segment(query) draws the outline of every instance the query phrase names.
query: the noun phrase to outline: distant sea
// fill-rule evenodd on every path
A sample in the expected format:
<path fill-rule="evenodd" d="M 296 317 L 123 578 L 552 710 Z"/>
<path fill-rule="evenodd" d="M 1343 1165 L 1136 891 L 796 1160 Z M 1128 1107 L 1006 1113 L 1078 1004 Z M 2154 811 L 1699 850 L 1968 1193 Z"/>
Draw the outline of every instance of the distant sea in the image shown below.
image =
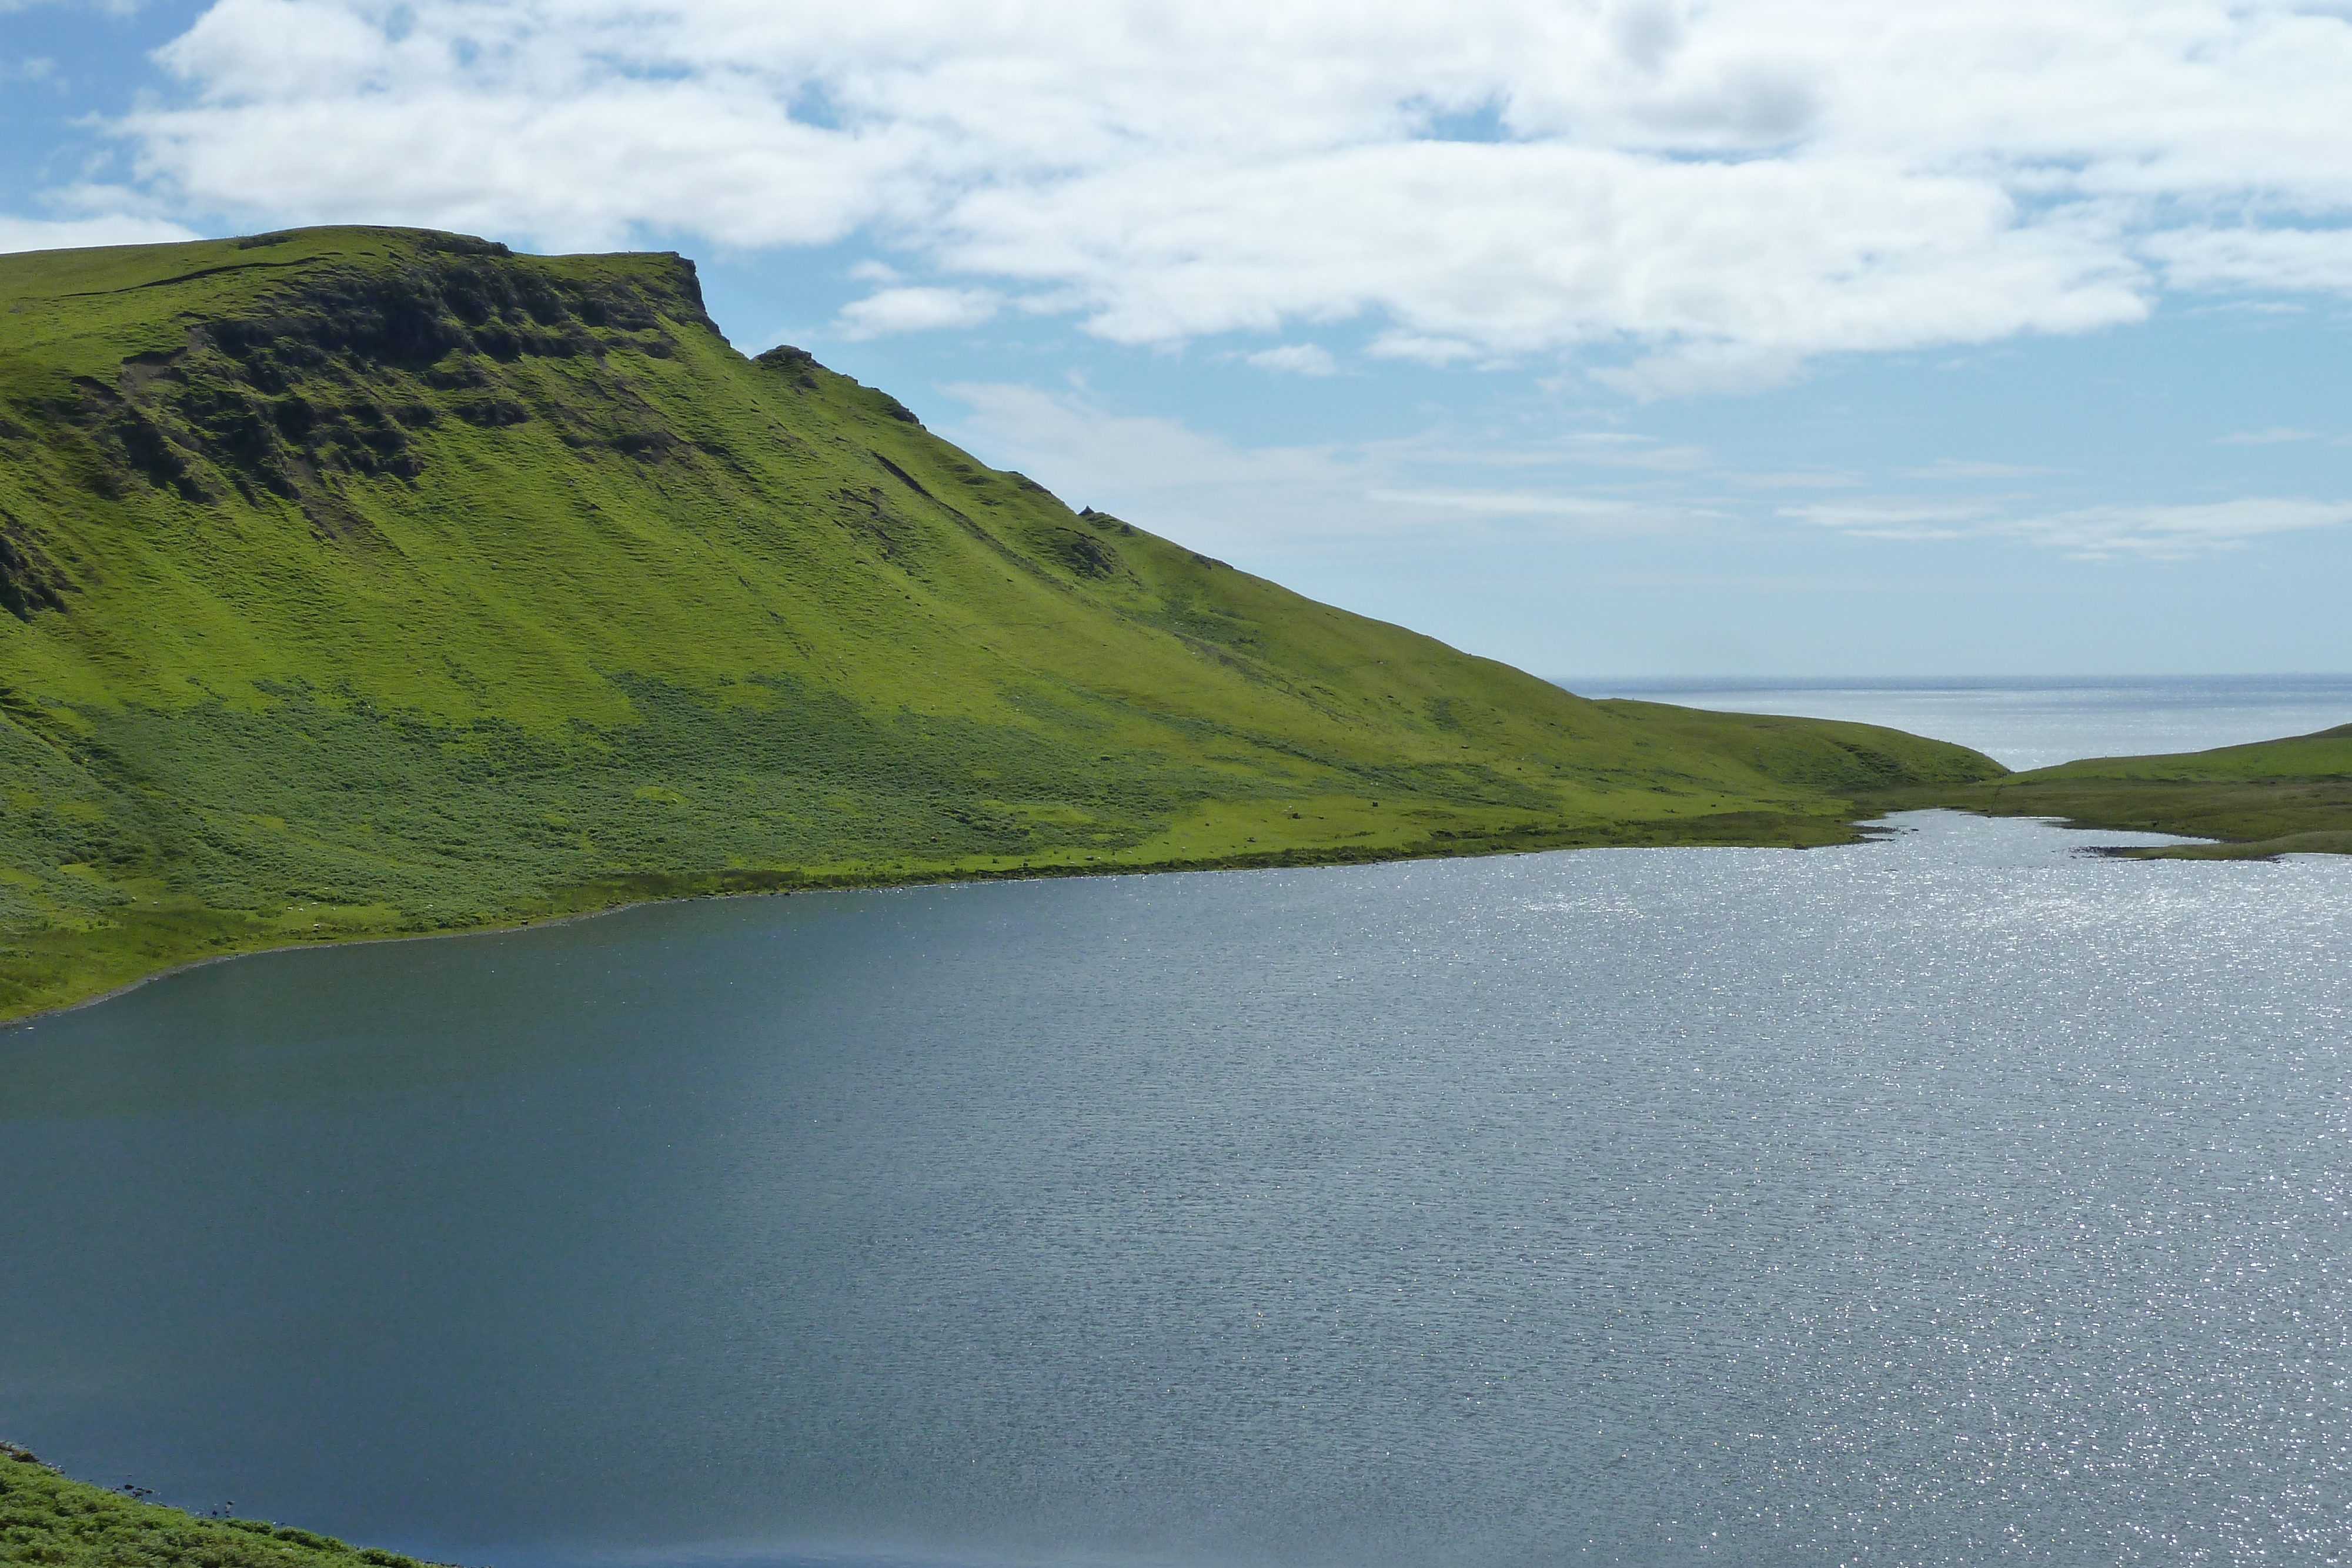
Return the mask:
<path fill-rule="evenodd" d="M 2308 733 L 2352 722 L 2352 674 L 2288 675 L 2133 677 L 1562 679 L 1557 684 L 1585 696 L 1633 698 L 1724 711 L 1771 713 L 1878 724 L 1968 746 L 2020 770 L 2087 758 L 2196 750 Z"/>

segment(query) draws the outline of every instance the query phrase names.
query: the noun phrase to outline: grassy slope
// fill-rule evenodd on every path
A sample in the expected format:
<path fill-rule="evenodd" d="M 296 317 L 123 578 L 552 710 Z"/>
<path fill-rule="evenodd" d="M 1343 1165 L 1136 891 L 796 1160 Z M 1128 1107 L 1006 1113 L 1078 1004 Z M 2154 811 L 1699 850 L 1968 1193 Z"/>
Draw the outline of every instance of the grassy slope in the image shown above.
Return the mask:
<path fill-rule="evenodd" d="M 1262 863 L 1594 842 L 1821 842 L 1843 839 L 1857 790 L 1995 775 L 1976 753 L 1868 727 L 1588 702 L 1412 632 L 1320 605 L 985 466 L 925 432 L 895 401 L 785 350 L 747 361 L 709 325 L 689 264 L 661 255 L 537 258 L 419 231 L 340 228 L 231 241 L 0 256 L 0 1018 L 60 1003 L 193 957 L 293 941 L 480 925 L 677 893 L 1076 870 Z"/>
<path fill-rule="evenodd" d="M 1944 804 L 1989 814 L 2060 817 L 2077 826 L 2163 832 L 2224 841 L 2217 844 L 2130 852 L 2147 858 L 2263 858 L 2284 852 L 2352 852 L 2352 725 L 2310 735 L 2192 753 L 2081 760 L 1968 786 L 1901 790 L 1886 796 L 1885 804 Z"/>
<path fill-rule="evenodd" d="M 47 1564 L 66 1568 L 158 1568 L 184 1563 L 211 1568 L 423 1568 L 415 1560 L 383 1550 L 352 1548 L 333 1538 L 260 1521 L 208 1519 L 67 1479 L 16 1445 L 0 1443 L 0 1563 Z"/>

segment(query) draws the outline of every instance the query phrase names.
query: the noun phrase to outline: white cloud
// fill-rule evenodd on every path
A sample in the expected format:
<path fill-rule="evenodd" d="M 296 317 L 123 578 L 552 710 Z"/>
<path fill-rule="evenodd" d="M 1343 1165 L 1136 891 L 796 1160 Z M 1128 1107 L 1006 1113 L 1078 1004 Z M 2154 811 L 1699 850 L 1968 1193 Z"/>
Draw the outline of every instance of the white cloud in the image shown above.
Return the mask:
<path fill-rule="evenodd" d="M 2152 235 L 2143 243 L 2143 251 L 2162 263 L 2168 281 L 2178 287 L 2231 287 L 2258 290 L 2332 293 L 2352 293 L 2352 229 L 2201 229 Z M 2340 195 L 2333 204 L 2340 213 L 2345 202 Z"/>
<path fill-rule="evenodd" d="M 1659 398 L 1760 392 L 1783 384 L 1802 373 L 1806 350 L 1734 340 L 1682 341 L 1673 351 L 1646 355 L 1627 366 L 1601 368 L 1593 373 L 1602 382 L 1645 402 Z"/>
<path fill-rule="evenodd" d="M 1317 377 L 1337 374 L 1338 365 L 1332 356 L 1318 344 L 1302 343 L 1283 345 L 1246 355 L 1246 361 L 1262 369 Z"/>
<path fill-rule="evenodd" d="M 2259 497 L 2219 502 L 2040 509 L 2017 495 L 1979 499 L 1859 498 L 1769 507 L 1723 498 L 1720 483 L 1782 479 L 1843 484 L 1847 475 L 1760 476 L 1721 473 L 1705 488 L 1673 472 L 1628 476 L 1625 485 L 1451 483 L 1468 465 L 1500 474 L 1580 464 L 1582 450 L 1640 452 L 1645 438 L 1625 433 L 1589 432 L 1528 445 L 1458 446 L 1432 437 L 1316 446 L 1245 447 L 1167 417 L 1122 414 L 1105 408 L 1083 389 L 1058 392 L 1024 384 L 962 383 L 941 389 L 971 411 L 951 435 L 995 462 L 1024 470 L 1076 506 L 1090 504 L 1196 547 L 1270 570 L 1282 561 L 1328 558 L 1334 546 L 1521 530 L 1580 539 L 1738 538 L 1780 518 L 1854 537 L 1905 541 L 2009 541 L 2084 559 L 2181 559 L 2241 549 L 2268 538 L 2352 524 L 2352 502 Z"/>
<path fill-rule="evenodd" d="M 2273 444 L 2294 443 L 2316 439 L 2316 433 L 2287 427 L 2274 427 L 2261 431 L 2236 433 L 2219 438 L 2223 444 Z"/>
<path fill-rule="evenodd" d="M 87 8 L 112 16 L 121 16 L 134 14 L 138 7 L 139 0 L 79 0 Z M 0 0 L 0 15 L 34 8 L 48 0 Z M 72 9 L 78 0 L 54 0 Z"/>
<path fill-rule="evenodd" d="M 1904 476 L 1919 479 L 1945 480 L 2000 479 L 2027 477 L 2047 473 L 2043 467 L 1982 461 L 1939 458 L 1926 467 L 1903 470 Z"/>
<path fill-rule="evenodd" d="M 2352 520 L 2352 503 L 2291 498 L 2246 498 L 2223 502 L 2179 505 L 2110 506 L 2022 515 L 1974 507 L 1891 505 L 1784 508 L 1781 515 L 1861 536 L 1902 539 L 1945 539 L 1982 537 L 2012 538 L 2093 559 L 2118 556 L 2183 559 L 2237 548 L 2268 536 L 2341 526 Z"/>
<path fill-rule="evenodd" d="M 1890 7 L 1880 0 L 1460 0 L 1447 6 L 1364 6 L 1357 0 L 1113 7 L 1082 0 L 981 7 L 929 0 L 781 6 L 757 0 L 220 0 L 162 55 L 186 93 L 122 121 L 151 186 L 188 204 L 269 223 L 358 218 L 430 223 L 562 245 L 619 245 L 645 227 L 742 248 L 831 243 L 864 230 L 940 287 L 885 290 L 844 317 L 862 331 L 971 322 L 982 298 L 1076 314 L 1092 332 L 1134 344 L 1367 318 L 1377 353 L 1430 362 L 1590 352 L 1611 384 L 1640 398 L 1763 388 L 1799 374 L 1809 357 L 2070 332 L 2140 319 L 2158 287 L 2352 292 L 2351 16 L 2284 0 L 1998 0 Z M 1504 137 L 1486 142 L 1428 140 L 1434 119 L 1489 110 Z"/>
<path fill-rule="evenodd" d="M 1643 469 L 1663 474 L 1685 473 L 1708 466 L 1713 460 L 1706 449 L 1693 445 L 1663 445 L 1651 437 L 1616 433 L 1579 432 L 1570 435 L 1560 455 L 1566 460 L 1581 464 Z M 1487 461 L 1482 455 L 1475 460 Z"/>
<path fill-rule="evenodd" d="M 888 288 L 844 307 L 835 326 L 848 338 L 866 338 L 897 332 L 969 327 L 986 321 L 995 315 L 1002 302 L 989 291 L 922 287 Z"/>
<path fill-rule="evenodd" d="M 1700 514 L 1687 509 L 1639 503 L 1622 498 L 1521 490 L 1461 489 L 1375 489 L 1366 492 L 1367 500 L 1413 510 L 1464 513 L 1485 518 L 1537 518 L 1566 523 L 1580 534 L 1645 535 L 1682 531 Z"/>
<path fill-rule="evenodd" d="M 1055 392 L 1019 383 L 958 383 L 940 389 L 971 411 L 952 436 L 1045 484 L 1074 507 L 1092 505 L 1202 549 L 1239 551 L 1274 538 L 1349 534 L 1378 528 L 1360 503 L 1369 473 L 1361 455 L 1329 447 L 1242 447 L 1171 418 L 1122 414 L 1105 409 L 1081 392 Z"/>
<path fill-rule="evenodd" d="M 2212 504 L 2138 507 L 2111 506 L 2060 513 L 2022 522 L 2019 528 L 2030 537 L 2084 554 L 2141 553 L 2161 556 L 2184 556 L 2235 547 L 2263 537 L 2339 526 L 2352 521 L 2352 503 L 2273 498 L 2249 498 Z"/>
<path fill-rule="evenodd" d="M 1487 470 L 1570 466 L 1595 466 L 1643 470 L 1657 476 L 1682 475 L 1714 465 L 1715 460 L 1706 448 L 1694 445 L 1664 445 L 1656 437 L 1631 432 L 1582 430 L 1545 436 L 1539 440 L 1498 445 L 1482 439 L 1463 440 L 1459 432 L 1432 432 L 1420 436 L 1384 444 L 1382 450 L 1421 465 L 1468 466 Z"/>
<path fill-rule="evenodd" d="M 1981 508 L 1961 506 L 1912 505 L 1863 503 L 1780 508 L 1779 515 L 1862 537 L 1916 541 L 1960 538 L 1996 530 L 1992 519 Z"/>
<path fill-rule="evenodd" d="M 1858 476 L 1841 472 L 1811 470 L 1756 473 L 1735 473 L 1725 476 L 1730 483 L 1750 489 L 1846 489 L 1859 487 L 1864 482 Z"/>
<path fill-rule="evenodd" d="M 1393 331 L 1384 333 L 1369 347 L 1368 352 L 1377 358 L 1404 360 L 1432 366 L 1441 366 L 1478 356 L 1482 350 L 1475 344 L 1459 339 L 1407 332 Z"/>
<path fill-rule="evenodd" d="M 174 223 L 156 219 L 125 215 L 104 215 L 66 220 L 42 220 L 0 215 L 0 253 L 185 241 L 202 237 L 194 231 Z"/>
<path fill-rule="evenodd" d="M 1020 384 L 965 383 L 941 388 L 971 412 L 951 436 L 1045 485 L 1073 506 L 1091 505 L 1194 547 L 1267 570 L 1301 550 L 1328 556 L 1331 545 L 1426 538 L 1459 538 L 1465 527 L 1526 528 L 1581 538 L 1658 535 L 1721 521 L 1721 515 L 1665 498 L 1424 483 L 1426 465 L 1464 455 L 1431 452 L 1416 442 L 1250 448 L 1165 417 L 1125 415 L 1105 409 L 1082 392 L 1056 392 Z M 1489 466 L 1558 460 L 1515 451 L 1488 453 Z"/>

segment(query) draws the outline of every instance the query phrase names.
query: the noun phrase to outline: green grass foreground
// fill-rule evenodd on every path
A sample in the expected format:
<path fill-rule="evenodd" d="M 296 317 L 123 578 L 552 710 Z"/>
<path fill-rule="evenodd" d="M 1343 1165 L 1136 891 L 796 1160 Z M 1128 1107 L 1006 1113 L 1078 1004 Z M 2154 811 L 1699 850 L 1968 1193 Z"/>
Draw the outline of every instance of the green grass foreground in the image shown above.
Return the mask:
<path fill-rule="evenodd" d="M 2167 833 L 2222 841 L 2215 843 L 2115 851 L 2131 858 L 2258 859 L 2295 852 L 2352 853 L 2352 724 L 2305 736 L 2189 753 L 2076 761 L 1973 784 L 1896 789 L 1877 797 L 1883 808 L 1946 806 L 1989 815 L 2053 817 L 2077 827 Z"/>
<path fill-rule="evenodd" d="M 485 928 L 675 895 L 1100 871 L 1306 863 L 1601 843 L 1822 843 L 1852 839 L 1859 794 L 1999 776 L 1978 753 L 1874 727 L 1585 701 L 1511 668 L 1311 601 L 976 461 L 927 432 L 899 402 L 784 348 L 747 359 L 706 318 L 692 264 L 669 255 L 533 257 L 461 235 L 333 227 L 223 241 L 0 256 L 0 1019 L 76 1002 L 178 964 L 286 944 Z"/>
<path fill-rule="evenodd" d="M 209 1519 L 68 1479 L 15 1444 L 0 1443 L 0 1563 L 56 1565 L 59 1568 L 425 1568 L 414 1558 L 374 1549 L 354 1549 L 330 1536 L 261 1521 Z"/>

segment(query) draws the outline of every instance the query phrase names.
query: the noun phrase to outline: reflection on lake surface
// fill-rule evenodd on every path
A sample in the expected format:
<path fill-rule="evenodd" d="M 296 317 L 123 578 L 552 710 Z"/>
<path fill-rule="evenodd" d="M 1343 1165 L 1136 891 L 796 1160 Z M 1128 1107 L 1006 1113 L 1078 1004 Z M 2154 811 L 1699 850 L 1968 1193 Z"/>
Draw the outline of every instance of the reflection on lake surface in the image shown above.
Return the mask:
<path fill-rule="evenodd" d="M 0 1038 L 0 1429 L 80 1473 L 462 1562 L 1385 1564 L 2326 1562 L 2352 1546 L 2347 1493 L 2352 861 L 2122 863 L 2075 852 L 2124 836 L 1921 813 L 1892 841 L 1824 851 L 1605 851 L 1328 870 L 1110 879 L 674 904 L 527 934 L 281 955 L 205 968 Z"/>

